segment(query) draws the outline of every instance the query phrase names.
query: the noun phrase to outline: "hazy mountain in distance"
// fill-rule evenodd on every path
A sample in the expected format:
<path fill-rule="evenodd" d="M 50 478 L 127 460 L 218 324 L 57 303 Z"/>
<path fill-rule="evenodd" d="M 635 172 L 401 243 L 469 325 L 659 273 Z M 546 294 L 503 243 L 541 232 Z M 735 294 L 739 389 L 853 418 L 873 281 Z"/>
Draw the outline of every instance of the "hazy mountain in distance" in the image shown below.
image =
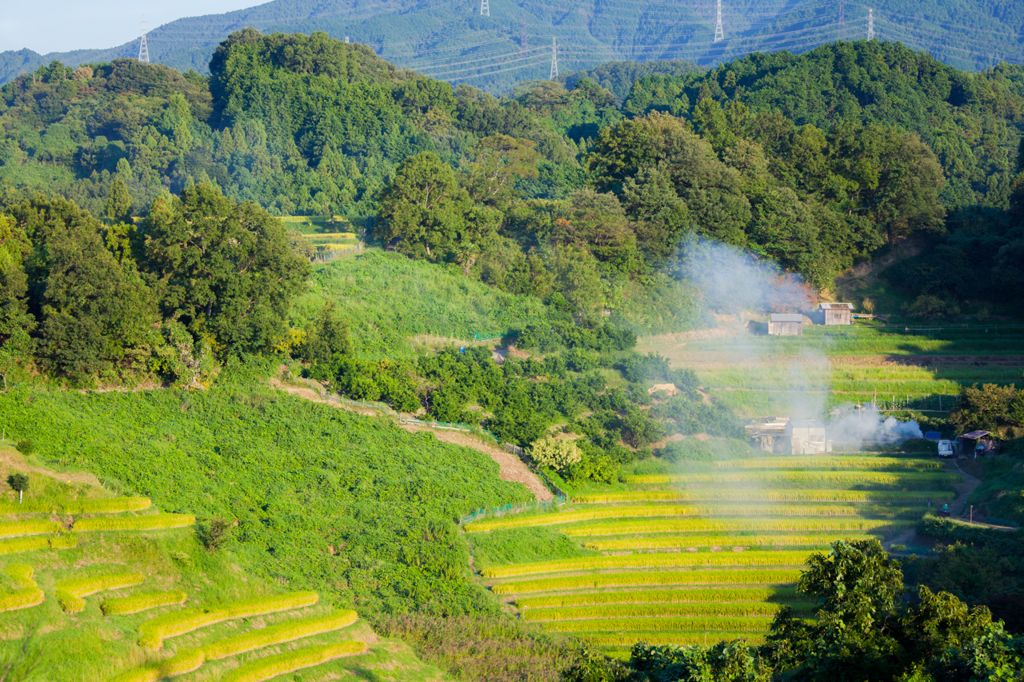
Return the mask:
<path fill-rule="evenodd" d="M 264 33 L 324 31 L 333 37 L 368 44 L 384 59 L 446 81 L 465 82 L 491 90 L 505 90 L 520 82 L 551 77 L 552 39 L 557 43 L 557 67 L 561 74 L 612 61 L 684 60 L 707 66 L 758 51 L 804 51 L 839 38 L 851 40 L 867 37 L 869 6 L 865 0 L 845 0 L 841 28 L 839 4 L 833 0 L 723 0 L 723 41 L 715 42 L 714 0 L 488 0 L 490 16 L 480 16 L 480 0 L 441 2 L 437 0 L 276 0 L 256 7 L 221 14 L 179 19 L 148 32 L 150 59 L 183 70 L 194 69 L 205 74 L 212 50 L 230 33 L 250 25 Z M 985 4 L 960 0 L 871 0 L 876 38 L 900 41 L 913 48 L 927 51 L 946 63 L 968 71 L 987 68 L 1000 61 L 1024 62 L 1024 4 L 1017 0 L 988 0 Z M 138 40 L 117 47 L 40 55 L 28 50 L 0 52 L 0 82 L 5 82 L 56 59 L 72 65 L 138 56 Z"/>

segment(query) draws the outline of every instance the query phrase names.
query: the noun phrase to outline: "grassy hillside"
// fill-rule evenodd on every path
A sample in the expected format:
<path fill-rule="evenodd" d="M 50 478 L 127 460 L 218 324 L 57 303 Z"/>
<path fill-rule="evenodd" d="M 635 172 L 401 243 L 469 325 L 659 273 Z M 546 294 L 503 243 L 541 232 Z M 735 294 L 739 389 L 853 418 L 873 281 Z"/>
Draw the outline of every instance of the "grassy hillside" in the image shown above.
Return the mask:
<path fill-rule="evenodd" d="M 508 90 L 516 83 L 548 77 L 552 37 L 558 38 L 560 68 L 563 73 L 614 60 L 682 59 L 704 64 L 717 63 L 753 52 L 770 52 L 784 49 L 799 52 L 839 38 L 856 39 L 866 36 L 869 4 L 846 3 L 844 28 L 840 31 L 838 6 L 828 3 L 793 5 L 782 0 L 731 2 L 723 8 L 724 41 L 714 43 L 714 4 L 692 0 L 679 4 L 642 0 L 611 4 L 587 0 L 558 5 L 516 0 L 491 4 L 489 17 L 479 16 L 479 3 L 441 6 L 420 0 L 398 0 L 367 8 L 348 1 L 276 0 L 256 7 L 217 15 L 185 18 L 151 30 L 147 40 L 152 60 L 183 70 L 205 71 L 216 45 L 232 31 L 250 25 L 264 32 L 326 32 L 333 37 L 366 44 L 386 59 L 444 80 L 463 81 L 493 90 Z M 953 0 L 923 4 L 902 0 L 884 0 L 873 4 L 876 35 L 882 39 L 899 40 L 916 49 L 928 50 L 945 62 L 967 70 L 986 68 L 1001 60 L 1021 61 L 1021 47 L 1017 36 L 1024 27 L 1024 12 L 1013 0 L 1000 0 L 982 5 Z M 0 83 L 55 59 L 75 64 L 138 55 L 138 42 L 134 41 L 117 47 L 40 55 L 24 50 L 0 54 Z"/>
<path fill-rule="evenodd" d="M 290 589 L 315 589 L 337 604 L 353 607 L 367 615 L 422 609 L 438 614 L 491 611 L 486 593 L 469 579 L 465 543 L 456 533 L 455 519 L 473 509 L 529 499 L 525 487 L 498 480 L 498 466 L 483 453 L 438 442 L 429 434 L 409 434 L 392 425 L 271 391 L 260 377 L 223 378 L 208 392 L 162 391 L 100 394 L 54 393 L 27 388 L 0 397 L 0 418 L 19 439 L 30 439 L 41 457 L 89 469 L 111 484 L 151 498 L 164 510 L 194 513 L 203 528 L 219 520 L 235 527 L 227 535 L 242 567 L 263 579 L 289 585 Z"/>
<path fill-rule="evenodd" d="M 28 473 L 30 485 L 22 505 L 6 486 L 0 501 L 2 544 L 0 559 L 0 626 L 5 634 L 0 645 L 0 660 L 14 663 L 14 676 L 39 653 L 34 679 L 96 681 L 157 679 L 158 670 L 184 680 L 230 679 L 265 665 L 303 667 L 303 680 L 325 680 L 353 674 L 383 680 L 442 680 L 440 671 L 417 660 L 407 646 L 395 640 L 380 639 L 355 612 L 337 609 L 329 594 L 303 593 L 254 577 L 237 564 L 234 555 L 222 549 L 212 551 L 203 541 L 205 529 L 188 523 L 183 527 L 134 531 L 131 524 L 169 518 L 152 507 L 119 513 L 114 509 L 143 507 L 149 500 L 119 498 L 89 475 L 42 468 L 37 458 L 26 459 L 9 445 L 0 446 L 1 475 Z M 32 549 L 27 544 L 41 539 L 56 547 Z M 51 523 L 64 531 L 58 536 L 39 527 Z M 162 621 L 165 636 L 159 643 L 152 636 Z M 28 634 L 27 657 L 19 654 Z M 99 525 L 117 530 L 88 530 Z M 91 509 L 95 513 L 75 513 L 76 509 Z M 206 623 L 196 617 L 206 611 Z"/>
<path fill-rule="evenodd" d="M 348 322 L 358 353 L 369 356 L 408 357 L 413 355 L 412 342 L 427 343 L 426 336 L 443 337 L 453 341 L 472 341 L 476 338 L 495 338 L 534 322 L 548 318 L 551 313 L 543 303 L 534 297 L 509 294 L 467 278 L 460 272 L 368 248 L 363 253 L 346 256 L 316 268 L 310 289 L 298 300 L 293 313 L 296 322 L 312 318 L 326 300 L 336 303 L 339 315 Z"/>

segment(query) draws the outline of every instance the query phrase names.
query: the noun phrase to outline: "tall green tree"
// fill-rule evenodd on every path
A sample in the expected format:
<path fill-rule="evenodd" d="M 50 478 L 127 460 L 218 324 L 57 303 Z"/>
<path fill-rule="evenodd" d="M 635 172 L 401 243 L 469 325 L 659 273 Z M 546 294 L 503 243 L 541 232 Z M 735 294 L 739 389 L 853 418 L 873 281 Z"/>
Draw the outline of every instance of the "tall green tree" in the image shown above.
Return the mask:
<path fill-rule="evenodd" d="M 150 274 L 164 317 L 171 319 L 180 319 L 196 337 L 209 337 L 221 354 L 259 352 L 269 350 L 284 332 L 286 312 L 308 275 L 308 262 L 293 253 L 281 223 L 253 202 L 236 203 L 208 185 L 197 185 L 168 200 L 156 199 L 142 228 L 146 269 Z"/>

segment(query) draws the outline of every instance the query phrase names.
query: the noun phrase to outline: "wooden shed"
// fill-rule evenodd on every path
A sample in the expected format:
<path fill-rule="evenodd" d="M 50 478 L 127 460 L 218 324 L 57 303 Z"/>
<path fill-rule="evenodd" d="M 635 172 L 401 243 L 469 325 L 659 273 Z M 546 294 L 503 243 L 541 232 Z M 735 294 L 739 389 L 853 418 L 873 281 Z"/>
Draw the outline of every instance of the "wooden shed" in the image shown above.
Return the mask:
<path fill-rule="evenodd" d="M 790 336 L 801 335 L 803 328 L 803 316 L 799 314 L 772 314 L 769 319 L 768 328 L 768 335 Z"/>
<path fill-rule="evenodd" d="M 785 429 L 785 435 L 789 440 L 789 451 L 795 455 L 820 454 L 830 453 L 832 449 L 832 441 L 827 439 L 826 429 L 823 422 L 816 420 L 800 420 L 788 422 Z"/>
<path fill-rule="evenodd" d="M 851 325 L 852 321 L 853 303 L 821 303 L 818 308 L 817 315 L 819 323 L 825 325 Z"/>

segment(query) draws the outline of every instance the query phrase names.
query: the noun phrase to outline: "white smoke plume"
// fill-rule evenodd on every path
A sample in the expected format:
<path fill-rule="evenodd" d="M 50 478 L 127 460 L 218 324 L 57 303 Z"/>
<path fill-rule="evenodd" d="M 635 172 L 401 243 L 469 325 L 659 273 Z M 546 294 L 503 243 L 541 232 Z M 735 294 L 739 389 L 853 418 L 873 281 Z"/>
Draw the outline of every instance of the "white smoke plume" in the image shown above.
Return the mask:
<path fill-rule="evenodd" d="M 707 306 L 716 311 L 726 313 L 737 313 L 750 310 L 803 312 L 813 304 L 814 293 L 798 275 L 783 272 L 773 261 L 761 259 L 750 253 L 728 245 L 692 236 L 684 242 L 681 249 L 681 273 L 700 290 Z"/>
<path fill-rule="evenodd" d="M 915 420 L 901 422 L 892 416 L 886 417 L 873 406 L 865 406 L 859 409 L 847 407 L 844 414 L 828 423 L 827 427 L 828 437 L 844 449 L 854 449 L 859 450 L 866 444 L 876 443 L 891 444 L 899 444 L 909 439 L 922 438 L 924 434 Z"/>
<path fill-rule="evenodd" d="M 816 294 L 799 276 L 782 271 L 776 263 L 729 245 L 691 236 L 682 244 L 680 254 L 680 274 L 697 288 L 705 305 L 716 312 L 735 315 L 775 312 L 807 313 L 816 305 Z M 784 368 L 791 386 L 804 388 L 790 392 L 786 406 L 790 419 L 826 419 L 827 390 L 830 362 L 823 348 L 802 347 L 796 355 L 775 354 L 771 343 L 766 344 L 742 334 L 730 345 L 736 364 L 751 363 Z M 839 410 L 845 415 L 827 424 L 828 438 L 845 449 L 859 449 L 866 443 L 899 443 L 911 438 L 922 438 L 921 429 L 915 421 L 901 422 L 893 417 L 886 418 L 871 405 L 857 411 L 850 405 Z"/>

